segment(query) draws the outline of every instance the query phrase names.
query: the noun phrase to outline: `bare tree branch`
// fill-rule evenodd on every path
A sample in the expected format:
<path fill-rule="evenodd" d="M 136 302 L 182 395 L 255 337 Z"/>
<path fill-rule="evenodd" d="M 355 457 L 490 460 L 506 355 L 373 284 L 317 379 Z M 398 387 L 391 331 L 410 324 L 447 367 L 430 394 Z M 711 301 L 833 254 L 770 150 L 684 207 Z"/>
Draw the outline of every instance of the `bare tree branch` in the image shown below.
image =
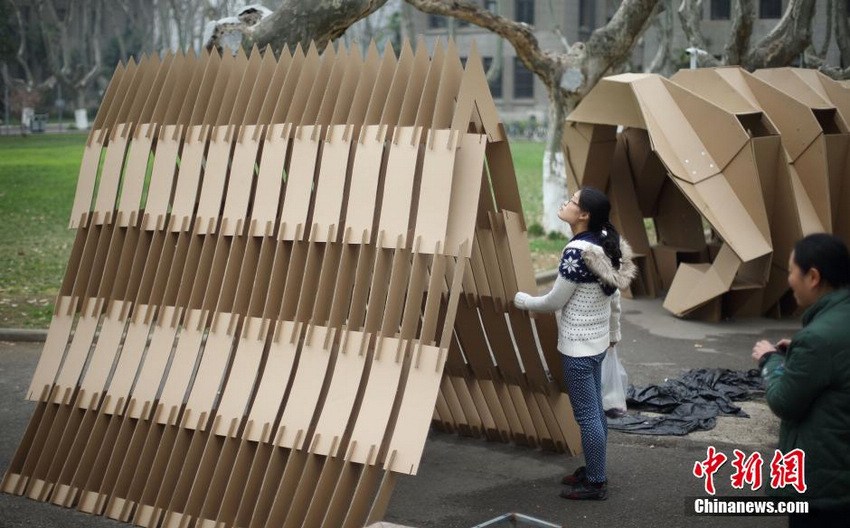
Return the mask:
<path fill-rule="evenodd" d="M 745 67 L 750 70 L 765 68 L 786 66 L 802 54 L 809 45 L 812 37 L 811 26 L 815 5 L 815 0 L 790 0 L 782 18 L 769 34 L 762 38 L 746 56 L 742 62 Z"/>
<path fill-rule="evenodd" d="M 846 4 L 842 1 L 837 1 L 833 3 L 834 15 L 833 21 L 835 26 L 835 39 L 840 52 L 840 65 L 846 67 L 850 66 L 850 26 L 848 23 L 848 14 Z"/>
<path fill-rule="evenodd" d="M 586 70 L 588 79 L 585 90 L 589 91 L 610 69 L 624 63 L 628 58 L 637 42 L 649 26 L 659 4 L 659 0 L 623 0 L 611 19 L 606 25 L 594 30 L 587 42 L 587 61 Z"/>
<path fill-rule="evenodd" d="M 22 15 L 20 9 L 15 0 L 9 0 L 14 10 L 18 25 L 20 38 L 19 46 L 15 56 L 24 73 L 26 83 L 31 85 L 35 82 L 28 64 L 25 58 L 26 54 L 26 33 Z"/>
<path fill-rule="evenodd" d="M 727 65 L 736 65 L 740 63 L 742 58 L 748 51 L 754 23 L 754 0 L 734 0 L 732 12 L 732 26 L 724 50 L 724 63 Z"/>
<path fill-rule="evenodd" d="M 279 8 L 254 26 L 243 28 L 243 46 L 250 48 L 255 44 L 261 49 L 268 45 L 280 50 L 284 45 L 294 46 L 299 43 L 306 48 L 313 40 L 321 51 L 330 42 L 343 34 L 350 25 L 374 12 L 385 4 L 387 0 L 351 0 L 343 2 L 313 2 L 309 0 L 283 0 Z"/>
<path fill-rule="evenodd" d="M 555 54 L 542 50 L 531 26 L 525 23 L 517 22 L 486 9 L 479 4 L 466 0 L 405 0 L 411 5 L 417 9 L 426 13 L 452 17 L 466 21 L 493 32 L 510 42 L 527 68 L 538 76 L 549 86 L 557 86 L 557 76 L 552 72 L 560 69 L 559 60 Z"/>
<path fill-rule="evenodd" d="M 707 51 L 709 47 L 701 31 L 702 11 L 702 0 L 682 0 L 678 11 L 680 20 L 682 27 L 690 46 Z M 707 53 L 697 53 L 697 64 L 701 66 L 717 66 L 721 63 L 716 60 L 713 56 Z"/>
<path fill-rule="evenodd" d="M 658 73 L 666 76 L 673 72 L 675 66 L 672 59 L 672 46 L 674 26 L 673 5 L 672 0 L 663 0 L 663 8 L 655 18 L 653 24 L 657 27 L 659 38 L 658 48 L 655 56 L 645 71 L 652 73 Z"/>

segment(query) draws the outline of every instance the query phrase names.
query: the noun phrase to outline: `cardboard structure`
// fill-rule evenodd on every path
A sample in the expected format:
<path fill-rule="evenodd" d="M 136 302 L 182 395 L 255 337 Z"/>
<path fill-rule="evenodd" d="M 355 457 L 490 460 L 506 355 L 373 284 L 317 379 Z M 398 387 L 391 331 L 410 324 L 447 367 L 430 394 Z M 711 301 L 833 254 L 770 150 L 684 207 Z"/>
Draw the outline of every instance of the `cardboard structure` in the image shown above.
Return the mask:
<path fill-rule="evenodd" d="M 532 318 L 509 304 L 516 290 L 534 291 L 535 285 L 510 151 L 489 92 L 480 59 L 474 51 L 463 68 L 454 43 L 428 54 L 424 47 L 379 51 L 297 49 L 276 59 L 272 53 L 149 56 L 117 67 L 87 142 L 71 219 L 77 235 L 44 348 L 28 393 L 38 406 L 2 484 L 2 490 L 146 526 L 359 526 L 382 518 L 397 474 L 416 474 L 431 419 L 443 429 L 574 453 L 581 447 L 568 399 L 562 389 L 554 316 Z"/>
<path fill-rule="evenodd" d="M 719 320 L 720 316 L 778 314 L 794 308 L 787 303 L 787 262 L 795 241 L 805 234 L 821 231 L 847 232 L 850 228 L 841 204 L 850 205 L 847 153 L 848 131 L 843 111 L 850 103 L 850 91 L 816 72 L 792 69 L 764 70 L 751 74 L 739 68 L 682 70 L 669 80 L 653 75 L 626 74 L 605 78 L 568 117 L 564 145 L 571 186 L 590 185 L 607 190 L 612 200 L 612 216 L 636 250 L 642 273 L 631 293 L 654 296 L 667 289 L 664 307 L 676 315 Z M 650 244 L 644 221 L 652 218 L 658 243 Z"/>

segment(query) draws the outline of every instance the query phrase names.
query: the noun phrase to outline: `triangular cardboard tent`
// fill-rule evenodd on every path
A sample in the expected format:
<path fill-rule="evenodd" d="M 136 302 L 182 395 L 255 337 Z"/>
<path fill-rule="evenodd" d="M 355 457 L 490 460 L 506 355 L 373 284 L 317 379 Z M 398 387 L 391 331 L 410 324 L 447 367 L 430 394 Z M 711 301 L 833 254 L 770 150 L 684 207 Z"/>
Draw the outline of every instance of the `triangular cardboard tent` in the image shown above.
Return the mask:
<path fill-rule="evenodd" d="M 842 221 L 831 214 L 846 192 L 846 126 L 835 108 L 842 105 L 817 95 L 816 80 L 821 92 L 841 101 L 847 91 L 829 79 L 791 69 L 757 72 L 756 77 L 738 68 L 682 70 L 668 81 L 652 75 L 624 75 L 605 78 L 569 116 L 564 145 L 573 184 L 596 185 L 610 190 L 616 219 L 641 255 L 642 275 L 634 293 L 653 295 L 669 287 L 664 306 L 676 315 L 717 318 L 721 315 L 753 315 L 780 312 L 780 301 L 787 290 L 787 263 L 793 242 L 806 233 L 836 229 Z M 644 218 L 654 218 L 659 244 L 651 248 L 643 224 Z M 718 247 L 706 242 L 700 216 L 723 243 Z M 630 127 L 617 135 L 614 125 Z M 770 75 L 770 85 L 757 77 Z"/>
<path fill-rule="evenodd" d="M 489 93 L 480 58 L 473 50 L 464 68 L 453 43 L 429 56 L 424 46 L 379 54 L 373 44 L 364 57 L 356 50 L 296 50 L 277 59 L 270 53 L 148 56 L 117 68 L 87 143 L 71 219 L 77 235 L 45 346 L 28 393 L 38 406 L 2 484 L 2 490 L 148 526 L 179 526 L 191 522 L 245 526 L 358 526 L 382 518 L 397 473 L 416 473 L 431 418 L 442 428 L 573 453 L 581 447 L 567 396 L 550 379 L 562 380 L 553 316 L 532 319 L 509 304 L 515 292 L 535 287 L 510 150 Z"/>

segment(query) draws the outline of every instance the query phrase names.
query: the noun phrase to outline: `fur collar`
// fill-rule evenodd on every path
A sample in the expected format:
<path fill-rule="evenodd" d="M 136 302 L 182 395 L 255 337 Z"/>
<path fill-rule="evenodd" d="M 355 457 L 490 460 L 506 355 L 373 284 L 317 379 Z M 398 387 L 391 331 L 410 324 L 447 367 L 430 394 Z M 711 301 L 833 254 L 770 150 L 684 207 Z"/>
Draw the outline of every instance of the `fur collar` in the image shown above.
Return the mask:
<path fill-rule="evenodd" d="M 582 257 L 588 269 L 598 276 L 602 282 L 620 289 L 627 288 L 632 280 L 637 276 L 637 267 L 633 260 L 633 252 L 630 246 L 622 236 L 620 239 L 620 248 L 622 255 L 619 269 L 615 269 L 610 260 L 605 254 L 601 246 L 594 244 L 589 244 L 583 249 Z"/>

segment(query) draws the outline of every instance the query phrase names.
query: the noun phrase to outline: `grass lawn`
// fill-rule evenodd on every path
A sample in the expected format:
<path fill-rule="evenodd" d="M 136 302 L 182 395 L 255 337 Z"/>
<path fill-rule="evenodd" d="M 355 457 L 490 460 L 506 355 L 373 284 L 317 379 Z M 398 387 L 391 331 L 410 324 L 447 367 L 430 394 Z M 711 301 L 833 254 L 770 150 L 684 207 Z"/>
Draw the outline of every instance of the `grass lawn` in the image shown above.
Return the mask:
<path fill-rule="evenodd" d="M 25 328 L 46 328 L 50 321 L 54 299 L 58 292 L 72 245 L 74 232 L 67 228 L 86 134 L 62 134 L 58 135 L 4 136 L 0 138 L 0 224 L 3 228 L 0 232 L 0 327 Z M 541 175 L 543 144 L 518 141 L 511 144 L 527 224 L 539 223 L 542 206 Z M 550 240 L 545 236 L 530 239 L 535 266 L 540 269 L 553 268 L 565 243 L 563 239 Z"/>

